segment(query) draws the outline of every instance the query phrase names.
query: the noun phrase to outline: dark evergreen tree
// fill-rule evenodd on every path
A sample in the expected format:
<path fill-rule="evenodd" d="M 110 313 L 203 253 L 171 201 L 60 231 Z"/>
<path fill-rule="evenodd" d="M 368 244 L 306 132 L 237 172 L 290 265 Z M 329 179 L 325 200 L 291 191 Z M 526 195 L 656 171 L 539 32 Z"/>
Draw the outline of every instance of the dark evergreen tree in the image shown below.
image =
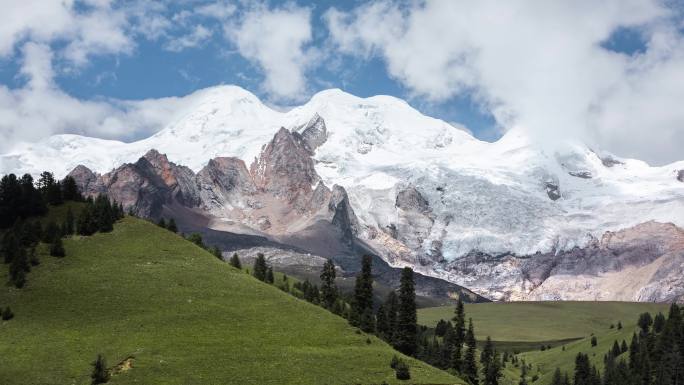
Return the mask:
<path fill-rule="evenodd" d="M 96 360 L 92 363 L 93 369 L 91 376 L 91 380 L 93 385 L 106 383 L 109 381 L 110 375 L 106 363 L 104 356 L 102 354 L 98 354 Z"/>
<path fill-rule="evenodd" d="M 399 301 L 396 292 L 393 290 L 388 294 L 384 304 L 383 305 L 387 327 L 385 335 L 385 340 L 393 345 L 396 339 L 397 327 L 397 317 L 399 309 Z"/>
<path fill-rule="evenodd" d="M 261 281 L 265 281 L 268 267 L 267 266 L 264 254 L 262 253 L 258 253 L 253 266 L 253 276 Z M 304 281 L 307 283 L 309 281 Z"/>
<path fill-rule="evenodd" d="M 479 385 L 478 371 L 476 359 L 476 342 L 474 334 L 474 329 L 472 319 L 469 319 L 468 328 L 465 338 L 466 350 L 464 357 L 462 372 L 463 376 L 469 381 L 471 385 Z"/>
<path fill-rule="evenodd" d="M 563 377 L 561 372 L 559 368 L 555 368 L 557 369 L 555 370 L 552 378 L 551 385 L 563 385 Z"/>
<path fill-rule="evenodd" d="M 496 355 L 495 349 L 490 337 L 488 336 L 480 355 L 480 361 L 482 373 L 484 380 L 484 385 L 498 385 L 499 379 L 501 375 L 500 361 Z"/>
<path fill-rule="evenodd" d="M 400 360 L 397 364 L 395 370 L 395 374 L 397 379 L 400 380 L 408 380 L 411 378 L 410 374 L 410 370 L 408 365 L 404 360 Z"/>
<path fill-rule="evenodd" d="M 221 260 L 223 260 L 223 256 L 221 250 L 216 246 L 212 246 L 209 251 L 210 251 L 210 253 L 218 259 Z"/>
<path fill-rule="evenodd" d="M 521 374 L 520 379 L 518 384 L 521 385 L 528 385 L 527 379 L 528 369 L 526 365 L 524 363 L 521 367 Z"/>
<path fill-rule="evenodd" d="M 6 321 L 11 319 L 14 318 L 14 314 L 9 306 L 7 306 L 3 311 L 2 309 L 1 316 L 2 320 Z"/>
<path fill-rule="evenodd" d="M 464 305 L 460 295 L 455 310 L 455 316 L 453 317 L 454 325 L 454 343 L 452 355 L 452 363 L 451 367 L 460 372 L 463 366 L 463 357 L 462 348 L 465 341 L 465 332 L 466 334 L 465 323 L 466 319 Z"/>
<path fill-rule="evenodd" d="M 170 218 L 170 219 L 166 227 L 168 230 L 174 233 L 178 233 L 178 229 L 174 218 Z"/>
<path fill-rule="evenodd" d="M 395 346 L 400 352 L 410 356 L 415 354 L 417 346 L 417 319 L 415 293 L 415 287 L 413 277 L 413 270 L 406 266 L 402 271 L 398 299 L 397 328 L 394 340 Z"/>
<path fill-rule="evenodd" d="M 597 338 L 596 336 L 592 336 L 591 341 L 591 345 L 592 347 L 596 347 L 597 345 Z"/>
<path fill-rule="evenodd" d="M 93 234 L 98 231 L 98 222 L 95 216 L 95 208 L 93 200 L 90 198 L 88 198 L 85 205 L 78 216 L 77 225 L 78 234 L 84 236 L 89 236 Z"/>
<path fill-rule="evenodd" d="M 157 223 L 158 226 L 166 229 L 167 227 L 167 225 L 165 220 L 162 216 Z"/>
<path fill-rule="evenodd" d="M 111 203 L 107 196 L 101 194 L 97 196 L 94 202 L 94 214 L 97 224 L 97 231 L 105 233 L 106 232 L 111 232 L 113 229 L 113 224 L 115 220 L 114 212 L 112 208 Z"/>
<path fill-rule="evenodd" d="M 271 266 L 270 265 L 267 269 L 265 281 L 267 283 L 273 284 L 275 279 L 274 280 L 274 275 L 273 270 Z"/>
<path fill-rule="evenodd" d="M 578 353 L 575 360 L 574 385 L 592 385 L 592 370 L 590 364 L 589 358 L 586 354 Z"/>
<path fill-rule="evenodd" d="M 21 288 L 25 286 L 26 280 L 26 273 L 30 271 L 30 266 L 28 258 L 26 251 L 23 247 L 19 247 L 16 252 L 12 259 L 9 270 L 10 280 L 16 288 Z"/>
<path fill-rule="evenodd" d="M 322 270 L 320 275 L 321 285 L 321 289 L 322 303 L 324 307 L 331 310 L 338 296 L 338 292 L 337 287 L 335 283 L 336 275 L 335 266 L 332 260 L 328 259 L 325 263 Z"/>
<path fill-rule="evenodd" d="M 653 320 L 651 316 L 651 314 L 646 312 L 647 313 L 643 313 L 639 316 L 638 325 L 640 327 L 642 336 L 643 335 L 647 335 L 649 333 L 651 325 L 653 324 Z"/>
<path fill-rule="evenodd" d="M 659 312 L 655 317 L 653 321 L 653 329 L 654 333 L 660 333 L 662 332 L 664 328 L 666 323 L 666 319 L 663 313 Z"/>
<path fill-rule="evenodd" d="M 59 236 L 56 236 L 52 242 L 50 246 L 50 250 L 49 251 L 51 256 L 56 257 L 65 257 L 65 251 L 62 240 Z"/>
<path fill-rule="evenodd" d="M 59 227 L 53 220 L 49 221 L 45 228 L 42 232 L 42 241 L 45 243 L 50 243 L 55 237 L 60 235 L 61 231 Z"/>
<path fill-rule="evenodd" d="M 63 203 L 62 195 L 62 191 L 61 184 L 55 180 L 54 175 L 50 172 L 44 171 L 46 172 L 41 173 L 40 177 L 38 181 L 38 189 L 42 194 L 46 202 L 52 205 L 59 205 Z"/>
<path fill-rule="evenodd" d="M 68 176 L 63 179 L 61 184 L 62 192 L 62 196 L 64 200 L 73 201 L 81 201 L 84 199 L 80 193 L 75 180 L 72 176 Z"/>
<path fill-rule="evenodd" d="M 187 239 L 198 246 L 205 249 L 206 247 L 203 242 L 203 239 L 200 233 L 193 233 L 189 235 Z"/>
<path fill-rule="evenodd" d="M 66 215 L 66 218 L 64 223 L 63 228 L 64 235 L 73 235 L 75 231 L 75 220 L 71 207 L 68 207 Z"/>
<path fill-rule="evenodd" d="M 372 261 L 372 257 L 365 254 L 362 258 L 362 266 L 361 271 L 356 277 L 354 294 L 354 298 L 352 304 L 352 310 L 350 318 L 350 324 L 358 327 L 367 332 L 373 332 L 373 323 L 362 324 L 362 321 L 369 321 L 368 317 L 363 315 L 368 315 L 367 308 L 372 316 L 373 311 L 373 294 Z"/>
<path fill-rule="evenodd" d="M 234 253 L 231 258 L 230 260 L 230 264 L 234 267 L 238 269 L 241 269 L 241 262 L 237 253 Z"/>

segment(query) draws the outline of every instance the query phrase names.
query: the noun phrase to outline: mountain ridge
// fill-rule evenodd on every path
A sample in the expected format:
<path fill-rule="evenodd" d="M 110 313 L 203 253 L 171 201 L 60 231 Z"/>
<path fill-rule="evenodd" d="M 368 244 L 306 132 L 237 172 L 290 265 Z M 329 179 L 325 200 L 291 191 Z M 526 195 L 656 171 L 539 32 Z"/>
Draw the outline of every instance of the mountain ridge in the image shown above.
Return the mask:
<path fill-rule="evenodd" d="M 136 162 L 152 148 L 163 152 L 179 166 L 179 183 L 162 194 L 173 195 L 178 188 L 187 206 L 195 206 L 199 198 L 213 217 L 207 226 L 233 232 L 290 234 L 287 241 L 303 242 L 308 236 L 290 236 L 295 233 L 320 232 L 333 222 L 355 228 L 354 237 L 361 239 L 393 266 L 410 266 L 429 275 L 443 277 L 462 284 L 454 266 L 470 260 L 472 255 L 547 255 L 587 248 L 606 232 L 632 228 L 650 220 L 684 227 L 684 185 L 681 180 L 684 161 L 654 168 L 639 160 L 621 158 L 575 141 L 547 144 L 537 142 L 521 129 L 512 130 L 495 143 L 482 142 L 450 124 L 423 115 L 403 101 L 390 97 L 359 98 L 339 90 L 322 91 L 305 104 L 283 113 L 270 109 L 247 91 L 232 86 L 211 88 L 194 95 L 192 104 L 178 114 L 180 118 L 150 138 L 129 144 L 68 136 L 76 141 L 70 144 L 56 136 L 46 141 L 63 147 L 29 147 L 1 156 L 4 171 L 42 167 L 53 170 L 92 164 L 98 173 Z M 322 209 L 336 185 L 342 188 L 357 221 L 334 221 L 334 210 Z M 190 173 L 198 174 L 212 162 L 218 165 L 198 193 L 185 191 Z M 262 188 L 275 198 L 256 208 L 247 196 Z M 246 189 L 235 196 L 215 181 L 223 171 L 226 184 L 236 183 Z M 485 285 L 480 293 L 495 299 L 511 297 Z M 533 283 L 513 280 L 519 288 L 508 292 L 531 290 Z M 150 194 L 166 183 L 147 183 Z M 269 168 L 269 179 L 254 177 Z M 242 218 L 245 209 L 253 214 Z M 153 217 L 159 213 L 139 212 Z M 323 228 L 316 220 L 324 217 Z M 512 271 L 506 264 L 496 266 Z M 129 165 L 126 172 L 136 174 Z"/>

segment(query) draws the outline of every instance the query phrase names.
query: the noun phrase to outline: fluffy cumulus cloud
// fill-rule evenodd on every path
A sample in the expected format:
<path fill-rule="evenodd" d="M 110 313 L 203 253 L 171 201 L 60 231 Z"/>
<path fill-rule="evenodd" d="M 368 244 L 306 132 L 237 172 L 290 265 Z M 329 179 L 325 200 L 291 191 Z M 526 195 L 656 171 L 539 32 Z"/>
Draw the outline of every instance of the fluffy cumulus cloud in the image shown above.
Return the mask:
<path fill-rule="evenodd" d="M 36 141 L 54 133 L 72 133 L 85 134 L 105 138 L 130 139 L 151 134 L 174 117 L 174 113 L 183 103 L 182 99 L 170 98 L 136 101 L 124 101 L 109 99 L 85 101 L 74 98 L 60 90 L 54 82 L 54 73 L 52 67 L 53 53 L 47 44 L 28 42 L 23 47 L 21 73 L 26 79 L 26 86 L 15 90 L 0 85 L 0 153 L 10 150 L 11 145 L 18 141 Z"/>
<path fill-rule="evenodd" d="M 316 51 L 308 45 L 312 41 L 311 10 L 290 3 L 280 8 L 269 8 L 263 4 L 259 4 L 244 13 L 239 20 L 229 22 L 224 26 L 225 34 L 236 46 L 240 54 L 257 65 L 263 70 L 265 78 L 263 88 L 272 96 L 282 99 L 301 99 L 306 89 L 306 78 L 305 73 L 315 59 Z"/>
<path fill-rule="evenodd" d="M 656 163 L 668 162 L 682 157 L 674 142 L 684 140 L 684 110 L 676 106 L 684 97 L 683 39 L 677 28 L 676 11 L 659 1 L 630 0 L 553 2 L 497 1 L 454 1 L 429 0 L 416 2 L 375 1 L 347 12 L 331 9 L 325 16 L 334 45 L 344 53 L 363 58 L 377 56 L 385 61 L 389 74 L 417 95 L 440 101 L 466 92 L 492 112 L 501 126 L 506 129 L 518 127 L 532 132 L 534 137 L 543 141 L 553 141 L 570 137 L 579 138 L 622 155 L 640 157 Z M 646 49 L 638 53 L 619 53 L 604 48 L 604 44 L 619 28 L 635 30 L 645 38 Z"/>

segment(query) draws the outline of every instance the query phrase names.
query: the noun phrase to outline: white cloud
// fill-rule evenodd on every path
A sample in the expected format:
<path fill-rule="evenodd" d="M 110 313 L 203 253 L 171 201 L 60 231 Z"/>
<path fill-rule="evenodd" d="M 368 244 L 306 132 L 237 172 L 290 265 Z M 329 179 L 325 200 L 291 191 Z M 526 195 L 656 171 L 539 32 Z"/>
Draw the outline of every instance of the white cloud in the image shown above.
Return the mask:
<path fill-rule="evenodd" d="M 133 49 L 134 43 L 131 37 L 126 32 L 129 25 L 125 10 L 113 8 L 108 0 L 87 1 L 88 9 L 77 13 L 76 4 L 73 0 L 58 1 L 30 0 L 8 0 L 9 4 L 3 3 L 3 11 L 0 15 L 0 56 L 11 56 L 16 46 L 26 40 L 38 43 L 51 43 L 57 41 L 62 41 L 67 43 L 63 53 L 64 57 L 76 66 L 85 64 L 89 55 L 98 54 L 127 53 Z"/>
<path fill-rule="evenodd" d="M 14 90 L 0 84 L 0 154 L 10 150 L 15 143 L 25 141 L 35 141 L 56 133 L 75 133 L 104 138 L 131 139 L 152 134 L 168 123 L 181 103 L 179 98 L 166 98 L 153 100 L 127 101 L 108 99 L 85 101 L 74 98 L 60 90 L 54 82 L 51 62 L 53 54 L 48 45 L 29 42 L 22 47 L 23 56 L 21 74 L 27 78 L 26 86 Z"/>
<path fill-rule="evenodd" d="M 264 73 L 265 78 L 262 86 L 266 92 L 278 99 L 299 99 L 303 97 L 306 89 L 306 80 L 305 73 L 315 59 L 316 51 L 307 45 L 312 41 L 311 16 L 311 10 L 290 4 L 283 7 L 270 9 L 260 4 L 246 11 L 237 22 L 231 21 L 224 25 L 225 36 L 235 44 L 240 54 L 260 67 Z"/>
<path fill-rule="evenodd" d="M 473 2 L 429 0 L 421 2 L 402 3 L 381 1 L 363 5 L 348 13 L 332 9 L 325 15 L 332 39 L 340 51 L 360 57 L 380 56 L 386 63 L 389 74 L 417 95 L 441 102 L 459 94 L 468 93 L 490 110 L 504 128 L 522 127 L 533 132 L 535 137 L 545 141 L 578 137 L 622 155 L 640 157 L 658 163 L 681 159 L 681 151 L 671 144 L 674 138 L 684 135 L 684 110 L 675 106 L 682 97 L 681 80 L 684 76 L 682 36 L 670 29 L 672 11 L 658 1 L 620 0 L 597 2 L 588 0 L 568 2 L 483 1 Z M 631 56 L 606 50 L 600 46 L 618 27 L 639 28 L 650 42 L 645 53 Z"/>
<path fill-rule="evenodd" d="M 190 48 L 197 47 L 205 43 L 213 34 L 211 30 L 199 24 L 194 26 L 191 32 L 176 38 L 169 40 L 164 47 L 167 50 L 174 52 L 179 52 L 185 49 Z"/>

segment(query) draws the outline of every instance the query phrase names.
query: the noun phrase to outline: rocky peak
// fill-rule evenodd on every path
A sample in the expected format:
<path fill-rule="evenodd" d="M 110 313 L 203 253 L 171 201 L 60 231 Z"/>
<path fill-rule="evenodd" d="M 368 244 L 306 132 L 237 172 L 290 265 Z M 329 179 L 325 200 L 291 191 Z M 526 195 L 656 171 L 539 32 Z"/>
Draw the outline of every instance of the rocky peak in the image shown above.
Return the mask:
<path fill-rule="evenodd" d="M 348 196 L 345 189 L 338 185 L 334 185 L 332 191 L 329 207 L 329 210 L 334 213 L 332 220 L 332 224 L 338 227 L 342 232 L 344 241 L 351 243 L 358 232 L 359 228 L 358 220 L 349 202 Z"/>
<path fill-rule="evenodd" d="M 310 196 L 313 188 L 320 179 L 315 170 L 313 160 L 310 152 L 298 134 L 294 134 L 282 127 L 264 148 L 259 157 L 251 166 L 251 174 L 258 189 L 291 203 L 300 203 L 301 198 Z"/>
<path fill-rule="evenodd" d="M 96 194 L 101 191 L 97 182 L 99 176 L 87 167 L 83 165 L 78 165 L 67 175 L 74 179 L 79 190 L 82 194 L 87 195 L 92 195 Z"/>
<path fill-rule="evenodd" d="M 677 180 L 681 182 L 684 182 L 684 170 L 678 170 L 677 175 Z"/>
<path fill-rule="evenodd" d="M 327 130 L 324 119 L 316 113 L 312 118 L 306 125 L 304 129 L 301 133 L 302 139 L 307 146 L 310 151 L 314 151 L 324 143 L 327 139 Z"/>
<path fill-rule="evenodd" d="M 230 157 L 219 157 L 211 160 L 197 175 L 197 181 L 200 196 L 203 207 L 210 210 L 215 209 L 220 209 L 228 207 L 244 207 L 247 205 L 245 197 L 255 193 L 256 189 L 252 178 L 244 162 L 238 158 Z"/>
<path fill-rule="evenodd" d="M 429 203 L 415 187 L 411 186 L 398 192 L 396 197 L 395 206 L 396 207 L 406 211 L 417 211 L 422 213 L 426 213 L 430 210 Z"/>

